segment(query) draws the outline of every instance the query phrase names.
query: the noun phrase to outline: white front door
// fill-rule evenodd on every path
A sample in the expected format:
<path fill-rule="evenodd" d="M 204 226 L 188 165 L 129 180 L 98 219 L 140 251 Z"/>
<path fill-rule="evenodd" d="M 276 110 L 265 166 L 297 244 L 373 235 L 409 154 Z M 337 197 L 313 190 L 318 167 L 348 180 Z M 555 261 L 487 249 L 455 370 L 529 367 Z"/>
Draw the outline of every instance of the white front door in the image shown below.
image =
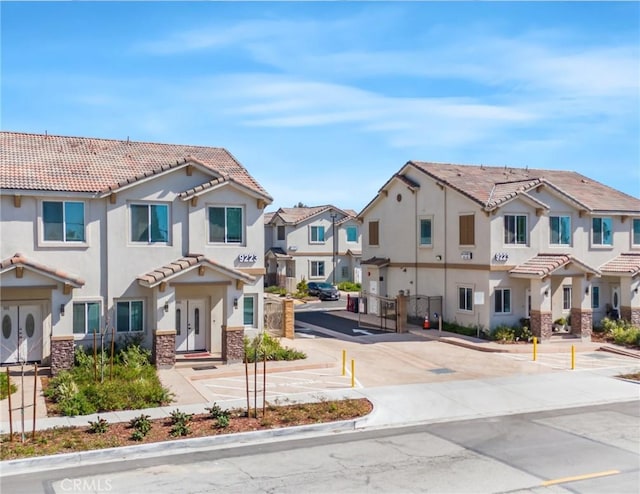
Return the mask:
<path fill-rule="evenodd" d="M 0 363 L 6 363 L 33 362 L 42 360 L 43 335 L 41 306 L 37 305 L 12 305 L 3 306 L 0 317 L 2 326 L 0 336 Z"/>
<path fill-rule="evenodd" d="M 205 334 L 206 330 L 205 317 L 205 300 L 183 300 L 176 302 L 176 352 L 185 352 L 197 350 L 205 350 Z"/>

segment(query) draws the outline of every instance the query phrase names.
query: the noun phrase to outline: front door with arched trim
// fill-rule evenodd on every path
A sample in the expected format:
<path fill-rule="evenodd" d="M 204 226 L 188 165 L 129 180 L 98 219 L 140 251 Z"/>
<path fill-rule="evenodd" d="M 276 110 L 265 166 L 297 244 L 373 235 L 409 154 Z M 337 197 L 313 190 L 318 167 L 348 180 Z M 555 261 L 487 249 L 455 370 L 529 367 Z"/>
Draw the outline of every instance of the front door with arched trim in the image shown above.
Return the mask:
<path fill-rule="evenodd" d="M 0 363 L 7 364 L 26 362 L 39 362 L 42 358 L 43 343 L 42 310 L 40 305 L 21 304 L 19 305 L 3 305 L 0 314 Z"/>

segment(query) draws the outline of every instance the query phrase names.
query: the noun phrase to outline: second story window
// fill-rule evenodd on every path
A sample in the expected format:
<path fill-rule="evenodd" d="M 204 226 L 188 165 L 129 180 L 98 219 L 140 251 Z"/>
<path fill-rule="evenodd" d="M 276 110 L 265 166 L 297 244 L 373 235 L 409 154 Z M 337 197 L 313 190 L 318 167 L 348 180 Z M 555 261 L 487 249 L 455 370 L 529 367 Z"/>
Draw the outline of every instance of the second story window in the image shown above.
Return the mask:
<path fill-rule="evenodd" d="M 420 219 L 420 237 L 419 242 L 420 246 L 432 246 L 432 223 L 431 219 Z"/>
<path fill-rule="evenodd" d="M 474 214 L 468 215 L 459 215 L 459 245 L 475 245 L 475 229 Z"/>
<path fill-rule="evenodd" d="M 209 242 L 214 243 L 233 243 L 238 244 L 243 242 L 243 227 L 242 208 L 238 207 L 209 207 Z"/>
<path fill-rule="evenodd" d="M 612 219 L 608 217 L 597 217 L 592 219 L 592 239 L 593 245 L 612 245 Z"/>
<path fill-rule="evenodd" d="M 325 241 L 325 236 L 324 227 L 322 226 L 311 226 L 310 229 L 310 242 L 313 243 L 324 243 Z"/>
<path fill-rule="evenodd" d="M 571 245 L 571 221 L 570 216 L 552 216 L 549 218 L 550 222 L 550 244 L 555 245 Z"/>
<path fill-rule="evenodd" d="M 284 241 L 285 239 L 285 226 L 283 225 L 278 225 L 276 228 L 276 237 L 278 241 Z"/>
<path fill-rule="evenodd" d="M 369 237 L 369 246 L 379 246 L 379 221 L 375 221 L 371 221 L 368 223 Z"/>
<path fill-rule="evenodd" d="M 632 221 L 632 244 L 635 246 L 640 246 L 640 219 L 636 218 L 635 217 Z"/>
<path fill-rule="evenodd" d="M 527 215 L 504 215 L 504 244 L 527 245 Z"/>
<path fill-rule="evenodd" d="M 347 226 L 346 229 L 347 242 L 357 242 L 358 238 L 358 230 L 356 226 Z"/>
<path fill-rule="evenodd" d="M 133 204 L 130 206 L 131 214 L 131 241 L 136 242 L 154 243 L 159 242 L 168 242 L 168 235 L 169 231 L 168 226 L 168 206 L 160 204 Z"/>
<path fill-rule="evenodd" d="M 48 241 L 73 242 L 85 242 L 84 202 L 58 201 L 45 201 L 42 203 L 43 235 L 43 240 Z"/>

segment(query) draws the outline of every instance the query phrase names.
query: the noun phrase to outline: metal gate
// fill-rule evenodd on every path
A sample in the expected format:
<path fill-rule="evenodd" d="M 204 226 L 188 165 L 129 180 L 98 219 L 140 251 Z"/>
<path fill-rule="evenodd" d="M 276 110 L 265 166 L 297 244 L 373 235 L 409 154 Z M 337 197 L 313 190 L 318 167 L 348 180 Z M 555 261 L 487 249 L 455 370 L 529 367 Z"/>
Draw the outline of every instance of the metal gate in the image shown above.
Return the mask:
<path fill-rule="evenodd" d="M 407 323 L 422 326 L 425 318 L 428 314 L 431 323 L 434 324 L 437 322 L 434 316 L 434 312 L 442 316 L 442 296 L 431 296 L 416 295 L 408 297 L 407 306 Z"/>
<path fill-rule="evenodd" d="M 388 298 L 370 294 L 363 294 L 360 299 L 367 302 L 360 305 L 360 309 L 358 313 L 358 323 L 360 327 L 367 327 L 385 331 L 396 332 L 398 327 L 397 318 L 397 303 L 396 299 Z"/>
<path fill-rule="evenodd" d="M 283 311 L 283 302 L 279 300 L 267 299 L 264 302 L 264 331 L 270 335 L 276 337 L 284 337 Z"/>

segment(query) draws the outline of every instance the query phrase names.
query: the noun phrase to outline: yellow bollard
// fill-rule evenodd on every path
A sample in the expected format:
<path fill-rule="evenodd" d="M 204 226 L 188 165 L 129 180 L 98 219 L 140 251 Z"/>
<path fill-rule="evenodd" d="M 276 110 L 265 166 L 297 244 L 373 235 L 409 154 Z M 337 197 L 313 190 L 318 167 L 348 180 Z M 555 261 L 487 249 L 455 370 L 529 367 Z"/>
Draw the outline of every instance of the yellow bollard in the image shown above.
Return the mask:
<path fill-rule="evenodd" d="M 355 360 L 352 359 L 351 362 L 351 386 L 352 388 L 355 387 Z"/>
<path fill-rule="evenodd" d="M 571 348 L 571 370 L 574 370 L 575 368 L 575 345 L 572 345 Z"/>
<path fill-rule="evenodd" d="M 537 337 L 533 337 L 533 361 L 536 361 L 537 359 Z"/>
<path fill-rule="evenodd" d="M 343 350 L 342 353 L 342 376 L 345 376 L 346 374 L 346 350 Z"/>

